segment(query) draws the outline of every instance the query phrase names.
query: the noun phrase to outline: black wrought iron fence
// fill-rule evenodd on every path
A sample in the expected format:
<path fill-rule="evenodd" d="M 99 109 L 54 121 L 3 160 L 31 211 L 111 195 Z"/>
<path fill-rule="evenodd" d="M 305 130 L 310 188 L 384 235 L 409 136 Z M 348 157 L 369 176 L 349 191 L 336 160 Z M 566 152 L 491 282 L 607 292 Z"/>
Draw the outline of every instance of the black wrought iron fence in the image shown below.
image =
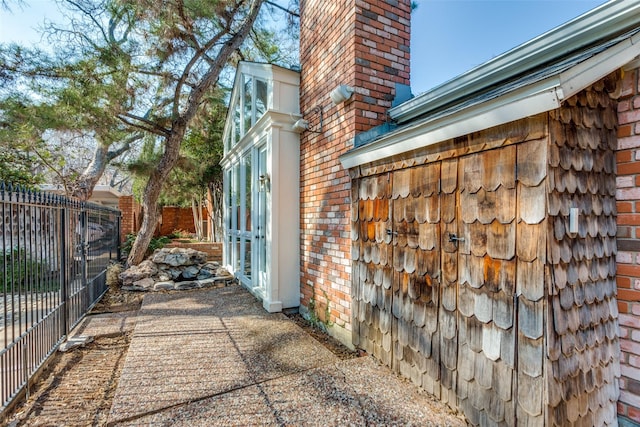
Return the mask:
<path fill-rule="evenodd" d="M 0 238 L 0 286 L 2 293 L 0 304 L 0 335 L 5 342 L 0 355 L 0 368 L 2 375 L 0 393 L 3 413 L 20 393 L 29 392 L 29 381 L 75 326 L 106 291 L 106 270 L 110 261 L 118 258 L 120 217 L 119 211 L 98 205 L 68 199 L 54 194 L 24 190 L 0 183 L 0 214 L 2 218 L 2 232 Z"/>

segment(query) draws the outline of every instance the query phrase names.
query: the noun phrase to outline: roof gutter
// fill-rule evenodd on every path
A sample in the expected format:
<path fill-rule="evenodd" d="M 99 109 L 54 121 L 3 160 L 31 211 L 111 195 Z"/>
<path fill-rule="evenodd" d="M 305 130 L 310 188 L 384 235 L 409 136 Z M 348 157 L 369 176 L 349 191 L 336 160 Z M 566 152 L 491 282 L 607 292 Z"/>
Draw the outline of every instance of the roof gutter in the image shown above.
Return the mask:
<path fill-rule="evenodd" d="M 632 36 L 604 51 L 557 75 L 510 92 L 494 99 L 457 110 L 450 114 L 437 114 L 400 129 L 367 145 L 352 150 L 339 157 L 344 168 L 351 168 L 425 147 L 447 140 L 559 108 L 563 100 L 575 94 L 631 61 L 640 54 L 640 32 Z"/>
<path fill-rule="evenodd" d="M 419 95 L 409 101 L 389 110 L 390 117 L 398 122 L 402 123 L 455 103 L 481 90 L 514 78 L 540 66 L 556 60 L 566 54 L 591 45 L 606 38 L 621 34 L 637 26 L 640 22 L 640 0 L 622 0 L 608 2 L 497 57 L 429 91 Z"/>

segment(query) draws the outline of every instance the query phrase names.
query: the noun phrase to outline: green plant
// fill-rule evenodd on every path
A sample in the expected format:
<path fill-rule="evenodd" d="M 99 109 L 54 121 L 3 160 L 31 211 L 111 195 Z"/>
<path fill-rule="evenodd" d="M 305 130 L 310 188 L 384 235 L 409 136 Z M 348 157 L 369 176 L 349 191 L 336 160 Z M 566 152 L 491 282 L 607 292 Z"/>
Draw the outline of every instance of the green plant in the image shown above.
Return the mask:
<path fill-rule="evenodd" d="M 156 238 L 155 237 L 151 239 L 149 246 L 148 252 L 153 253 L 156 249 L 160 249 L 167 245 L 167 244 L 171 242 L 170 238 L 166 236 L 160 236 Z"/>
<path fill-rule="evenodd" d="M 326 331 L 326 328 L 332 326 L 333 324 L 330 320 L 330 300 L 326 291 L 323 290 L 323 294 L 327 302 L 324 312 L 324 321 L 320 319 L 317 313 L 317 308 L 316 301 L 314 296 L 310 299 L 308 307 L 309 315 L 308 321 L 311 325 L 322 330 Z"/>
<path fill-rule="evenodd" d="M 167 244 L 171 242 L 170 238 L 166 236 L 161 236 L 152 238 L 146 253 L 148 256 L 152 253 L 157 249 L 163 248 Z M 124 256 L 127 256 L 130 252 L 138 234 L 132 233 L 127 234 L 125 242 L 122 245 L 121 250 Z"/>
<path fill-rule="evenodd" d="M 55 272 L 52 272 L 47 262 L 43 260 L 34 259 L 23 249 L 14 248 L 6 250 L 0 257 L 0 286 L 3 293 L 19 291 L 34 291 L 36 292 L 58 290 L 60 286 L 59 279 Z"/>
<path fill-rule="evenodd" d="M 191 233 L 187 231 L 177 229 L 167 236 L 168 237 L 172 239 L 188 239 L 192 237 L 192 233 Z"/>

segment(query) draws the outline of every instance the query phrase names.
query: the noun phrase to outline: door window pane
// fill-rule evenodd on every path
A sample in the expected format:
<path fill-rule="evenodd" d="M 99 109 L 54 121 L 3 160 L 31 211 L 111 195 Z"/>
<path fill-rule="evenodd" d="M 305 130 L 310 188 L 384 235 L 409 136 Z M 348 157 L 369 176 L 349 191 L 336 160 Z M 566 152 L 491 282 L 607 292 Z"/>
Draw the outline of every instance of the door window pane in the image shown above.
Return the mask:
<path fill-rule="evenodd" d="M 244 206 L 245 216 L 244 214 L 245 221 L 244 226 L 244 230 L 251 231 L 251 223 L 252 201 L 252 183 L 253 179 L 251 159 L 251 155 L 250 154 L 244 157 L 245 181 L 243 186 L 244 190 Z"/>
<path fill-rule="evenodd" d="M 252 248 L 251 239 L 245 240 L 244 251 L 243 274 L 247 279 L 251 279 L 252 254 Z"/>

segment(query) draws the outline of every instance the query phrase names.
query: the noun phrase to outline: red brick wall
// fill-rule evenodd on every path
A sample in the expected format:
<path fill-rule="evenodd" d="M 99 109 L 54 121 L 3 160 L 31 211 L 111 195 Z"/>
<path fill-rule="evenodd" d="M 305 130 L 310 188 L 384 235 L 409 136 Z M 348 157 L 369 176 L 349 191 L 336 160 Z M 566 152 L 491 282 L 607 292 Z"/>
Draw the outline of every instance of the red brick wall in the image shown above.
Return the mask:
<path fill-rule="evenodd" d="M 120 237 L 123 243 L 126 239 L 127 234 L 137 232 L 139 227 L 141 208 L 140 204 L 136 202 L 133 196 L 123 196 L 119 198 L 119 209 L 122 213 L 121 222 Z"/>
<path fill-rule="evenodd" d="M 161 218 L 156 230 L 155 234 L 161 236 L 168 235 L 177 230 L 195 233 L 195 228 L 193 218 L 192 208 L 183 208 L 171 206 L 162 207 Z M 119 209 L 122 214 L 120 236 L 122 241 L 126 240 L 127 233 L 137 233 L 140 227 L 142 211 L 141 205 L 136 201 L 133 196 L 122 196 L 119 200 Z M 206 208 L 203 208 L 203 218 L 207 218 Z"/>
<path fill-rule="evenodd" d="M 618 406 L 618 413 L 640 423 L 640 112 L 639 69 L 624 72 L 622 93 L 619 99 L 618 110 L 617 195 L 617 238 L 617 271 L 619 318 L 621 338 L 621 393 Z"/>
<path fill-rule="evenodd" d="M 321 133 L 304 132 L 301 137 L 301 304 L 308 308 L 311 297 L 315 300 L 317 315 L 322 319 L 351 331 L 351 310 L 350 176 L 339 162 L 339 156 L 352 148 L 352 139 L 356 133 L 383 123 L 395 92 L 395 82 L 409 84 L 409 40 L 410 0 L 349 0 L 338 2 L 329 2 L 321 0 L 301 0 L 301 7 L 301 112 L 308 115 L 317 105 L 323 108 L 324 124 Z M 328 93 L 340 84 L 355 87 L 356 93 L 349 101 L 334 107 Z"/>
<path fill-rule="evenodd" d="M 170 234 L 177 230 L 191 233 L 195 233 L 195 228 L 194 224 L 192 208 L 185 208 L 173 206 L 163 206 L 161 213 L 161 217 L 156 234 L 161 236 L 165 236 Z"/>

